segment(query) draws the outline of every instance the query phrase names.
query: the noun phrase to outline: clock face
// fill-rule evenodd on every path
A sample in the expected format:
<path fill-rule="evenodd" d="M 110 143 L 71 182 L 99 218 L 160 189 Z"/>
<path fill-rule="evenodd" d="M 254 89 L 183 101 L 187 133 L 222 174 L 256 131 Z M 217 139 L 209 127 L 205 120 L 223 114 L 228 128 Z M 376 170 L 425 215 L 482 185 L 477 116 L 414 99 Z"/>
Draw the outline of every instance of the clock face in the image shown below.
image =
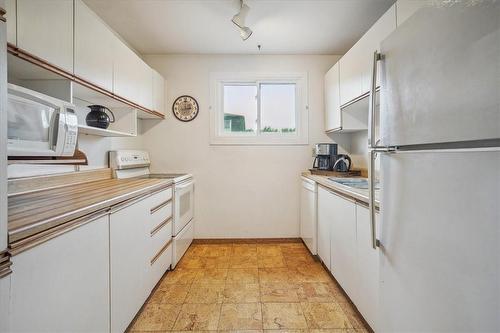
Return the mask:
<path fill-rule="evenodd" d="M 187 122 L 193 120 L 197 116 L 199 111 L 199 107 L 197 101 L 191 96 L 184 95 L 177 98 L 173 103 L 172 110 L 176 118 L 182 121 Z"/>

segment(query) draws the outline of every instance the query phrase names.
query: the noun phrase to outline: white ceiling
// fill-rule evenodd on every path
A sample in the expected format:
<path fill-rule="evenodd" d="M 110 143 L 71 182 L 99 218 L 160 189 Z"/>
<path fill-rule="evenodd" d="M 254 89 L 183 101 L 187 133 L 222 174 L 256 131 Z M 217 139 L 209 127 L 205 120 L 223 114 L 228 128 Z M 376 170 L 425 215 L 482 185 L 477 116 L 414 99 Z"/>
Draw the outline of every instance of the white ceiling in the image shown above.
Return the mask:
<path fill-rule="evenodd" d="M 109 25 L 141 54 L 252 54 L 259 53 L 257 45 L 262 45 L 261 54 L 344 54 L 383 13 L 393 4 L 395 0 L 245 0 L 250 9 L 246 23 L 255 33 L 246 41 L 242 41 L 236 27 L 230 20 L 239 10 L 239 0 L 84 0 L 88 5 Z"/>

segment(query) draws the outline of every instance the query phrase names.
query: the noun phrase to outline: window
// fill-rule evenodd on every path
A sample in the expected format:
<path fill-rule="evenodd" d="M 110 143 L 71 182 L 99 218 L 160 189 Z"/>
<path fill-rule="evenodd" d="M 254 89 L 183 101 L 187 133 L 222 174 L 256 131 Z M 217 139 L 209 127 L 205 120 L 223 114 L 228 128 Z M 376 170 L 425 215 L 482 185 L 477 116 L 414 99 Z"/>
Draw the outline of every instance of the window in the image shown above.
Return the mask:
<path fill-rule="evenodd" d="M 307 144 L 307 111 L 306 98 L 307 94 L 306 75 L 288 74 L 290 75 L 232 74 L 212 74 L 211 87 L 211 144 Z"/>

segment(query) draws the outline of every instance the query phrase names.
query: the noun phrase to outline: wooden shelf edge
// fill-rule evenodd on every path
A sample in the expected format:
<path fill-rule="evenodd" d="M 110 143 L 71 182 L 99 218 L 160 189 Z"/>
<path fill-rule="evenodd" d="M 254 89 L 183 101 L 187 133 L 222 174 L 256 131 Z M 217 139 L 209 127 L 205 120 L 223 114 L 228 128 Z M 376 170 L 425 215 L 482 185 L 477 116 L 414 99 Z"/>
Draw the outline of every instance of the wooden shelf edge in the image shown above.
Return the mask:
<path fill-rule="evenodd" d="M 7 47 L 8 53 L 54 73 L 59 75 L 69 80 L 82 85 L 97 92 L 130 106 L 143 113 L 146 113 L 150 119 L 164 119 L 165 115 L 160 112 L 146 108 L 131 101 L 123 97 L 117 95 L 88 81 L 85 79 L 47 62 L 43 59 L 29 53 L 8 42 Z"/>
<path fill-rule="evenodd" d="M 135 137 L 138 135 L 107 129 L 103 129 L 89 126 L 85 125 L 78 125 L 79 134 L 82 133 L 82 134 L 93 135 L 108 137 Z"/>

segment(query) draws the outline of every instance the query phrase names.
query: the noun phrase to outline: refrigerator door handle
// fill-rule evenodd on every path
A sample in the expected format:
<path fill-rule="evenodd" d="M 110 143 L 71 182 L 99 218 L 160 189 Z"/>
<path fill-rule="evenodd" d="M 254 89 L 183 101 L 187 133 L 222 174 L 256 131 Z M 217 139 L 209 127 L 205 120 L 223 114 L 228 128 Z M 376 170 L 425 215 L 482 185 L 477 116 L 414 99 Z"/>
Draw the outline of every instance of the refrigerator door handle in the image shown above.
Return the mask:
<path fill-rule="evenodd" d="M 375 213 L 375 160 L 377 152 L 373 150 L 369 150 L 369 165 L 368 172 L 369 194 L 369 212 L 371 232 L 371 241 L 373 249 L 376 249 L 379 244 L 378 244 L 376 228 Z"/>
<path fill-rule="evenodd" d="M 376 93 L 377 71 L 377 62 L 383 59 L 383 55 L 377 51 L 375 51 L 373 56 L 372 71 L 371 81 L 369 95 L 368 131 L 368 148 L 376 148 L 377 143 L 375 136 L 375 124 L 376 126 L 375 115 Z"/>

